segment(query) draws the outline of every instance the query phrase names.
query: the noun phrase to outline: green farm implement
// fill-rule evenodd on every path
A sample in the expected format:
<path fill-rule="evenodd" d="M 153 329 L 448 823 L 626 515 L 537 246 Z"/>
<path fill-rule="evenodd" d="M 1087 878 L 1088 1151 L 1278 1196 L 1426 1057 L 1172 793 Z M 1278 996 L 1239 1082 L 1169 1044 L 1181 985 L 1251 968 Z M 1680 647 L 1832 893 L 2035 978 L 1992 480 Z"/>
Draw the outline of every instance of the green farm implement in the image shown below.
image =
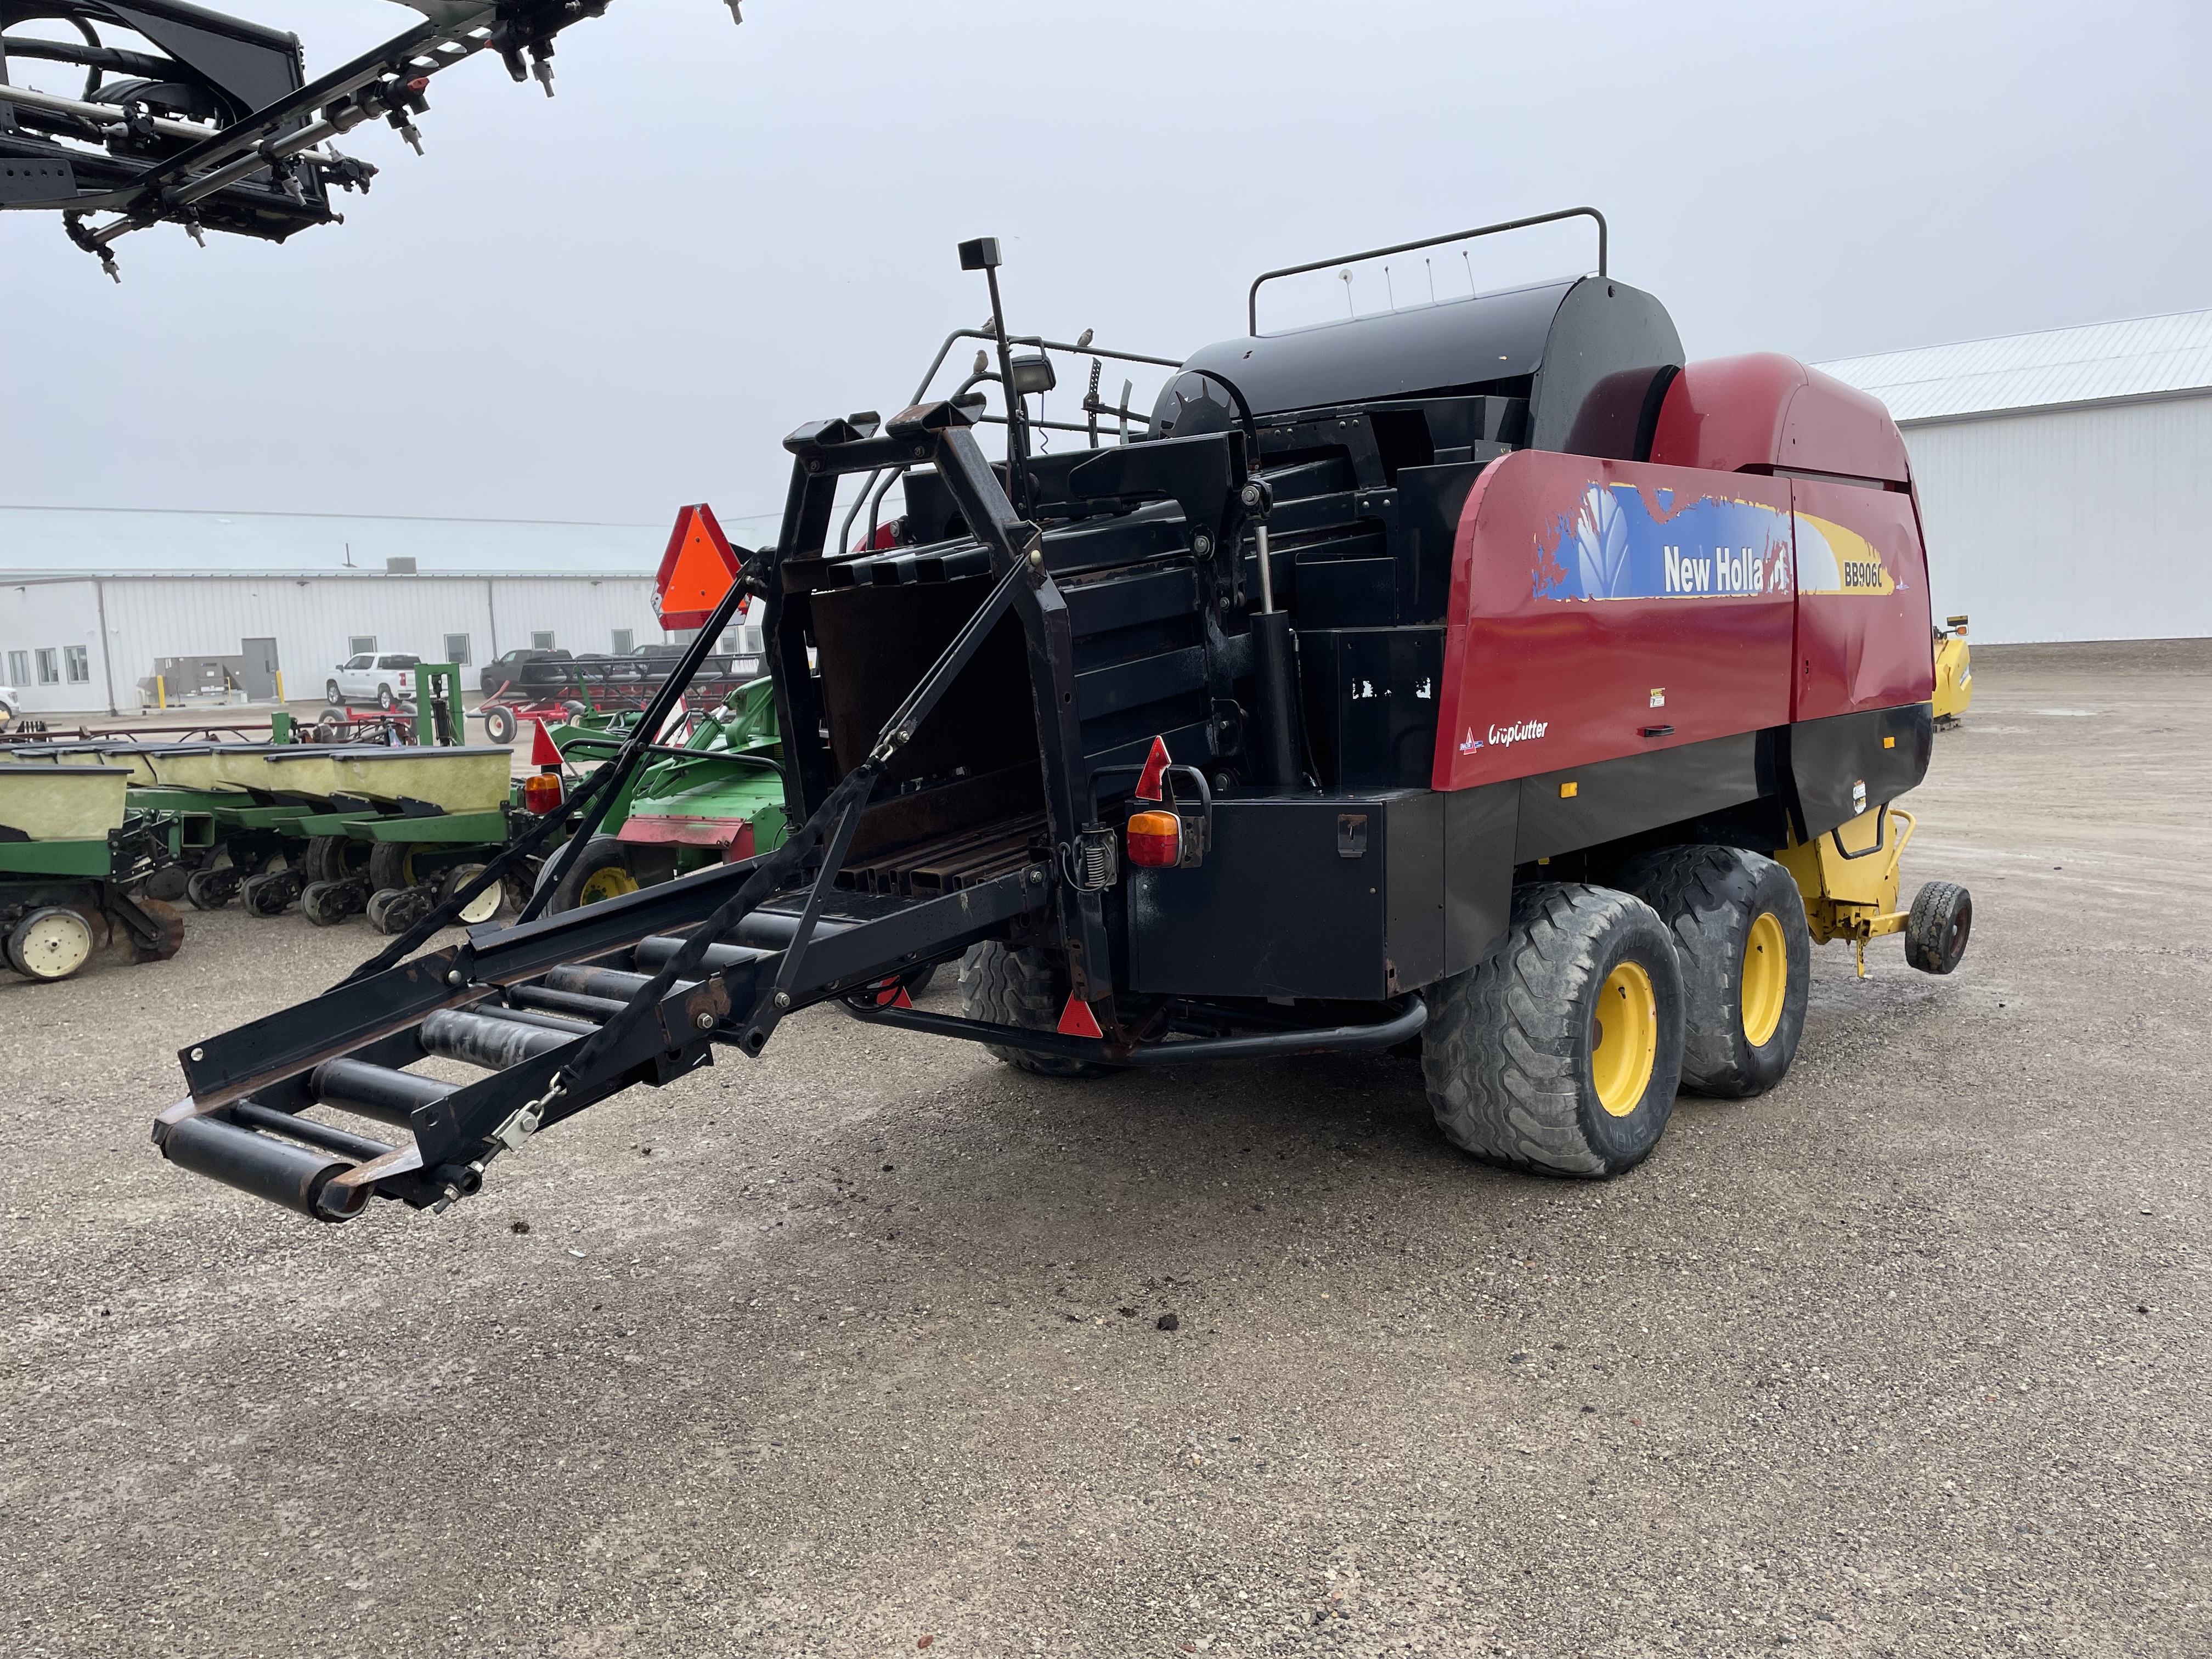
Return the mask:
<path fill-rule="evenodd" d="M 780 736 L 775 721 L 772 682 L 764 678 L 736 686 L 706 712 L 691 716 L 649 747 L 650 758 L 616 794 L 599 831 L 564 870 L 547 908 L 554 914 L 630 893 L 716 864 L 750 858 L 781 846 L 788 834 Z M 580 715 L 544 731 L 564 772 L 586 772 L 613 759 L 631 735 L 639 715 L 630 713 Z"/>
<path fill-rule="evenodd" d="M 175 860 L 179 823 L 172 815 L 134 811 L 128 805 L 129 769 L 0 759 L 0 935 L 9 964 L 28 979 L 52 981 L 70 976 L 105 945 L 130 963 L 174 957 L 183 940 L 183 921 L 170 905 L 142 891 L 147 879 Z"/>

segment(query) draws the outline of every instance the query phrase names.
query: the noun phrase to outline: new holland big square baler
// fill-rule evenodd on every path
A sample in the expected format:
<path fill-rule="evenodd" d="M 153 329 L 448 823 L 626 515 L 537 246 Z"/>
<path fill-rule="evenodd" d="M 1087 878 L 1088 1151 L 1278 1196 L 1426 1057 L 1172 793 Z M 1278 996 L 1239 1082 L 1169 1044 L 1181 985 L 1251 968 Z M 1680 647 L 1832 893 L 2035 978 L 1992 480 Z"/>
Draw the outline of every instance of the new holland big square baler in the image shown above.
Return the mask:
<path fill-rule="evenodd" d="M 356 1215 L 374 1194 L 439 1209 L 477 1189 L 491 1159 L 611 1093 L 762 1049 L 788 1013 L 833 1001 L 858 1018 L 975 1041 L 1024 1070 L 1062 1077 L 1333 1049 L 1416 1049 L 1444 1132 L 1481 1157 L 1555 1175 L 1610 1176 L 1648 1153 L 1680 1087 L 1747 1096 L 1780 1079 L 1799 1040 L 1813 941 L 1903 932 L 1914 965 L 1948 973 L 1963 952 L 1971 913 L 1964 889 L 1934 882 L 1900 912 L 1897 858 L 1912 822 L 1893 805 L 1929 764 L 1933 674 L 1925 559 L 1905 449 L 1880 404 L 1780 356 L 1690 363 L 1659 301 L 1609 276 L 1600 225 L 1599 274 L 1265 337 L 1254 331 L 1182 363 L 1134 441 L 1033 455 L 1025 398 L 990 417 L 967 387 L 1050 383 L 997 319 L 988 359 L 954 398 L 801 427 L 778 543 L 744 562 L 636 732 L 654 732 L 745 594 L 763 598 L 792 836 L 781 848 L 550 918 L 536 916 L 419 956 L 436 915 L 329 994 L 184 1050 L 190 1095 L 161 1115 L 154 1137 L 169 1159 L 326 1221 Z M 832 539 L 841 479 L 904 490 L 896 532 Z M 960 1014 L 915 1008 L 902 988 L 930 966 L 963 961 Z M 584 845 L 645 738 L 565 806 Z M 406 1069 L 432 1055 L 480 1069 L 459 1087 Z M 995 243 L 963 246 L 998 310 Z M 1006 461 L 986 459 L 975 427 L 1006 424 Z M 323 1108 L 387 1127 L 376 1136 L 310 1115 Z M 693 509 L 678 535 L 719 534 Z"/>

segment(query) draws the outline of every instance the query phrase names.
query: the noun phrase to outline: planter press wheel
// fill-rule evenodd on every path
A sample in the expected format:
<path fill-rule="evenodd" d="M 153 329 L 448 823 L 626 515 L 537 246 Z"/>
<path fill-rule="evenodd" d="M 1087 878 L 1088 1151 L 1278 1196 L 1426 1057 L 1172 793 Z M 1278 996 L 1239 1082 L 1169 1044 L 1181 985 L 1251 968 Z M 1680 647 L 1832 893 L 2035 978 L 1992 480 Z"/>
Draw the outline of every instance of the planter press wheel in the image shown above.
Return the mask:
<path fill-rule="evenodd" d="M 228 863 L 204 867 L 191 873 L 186 882 L 185 896 L 192 907 L 202 911 L 222 909 L 236 895 L 244 872 Z"/>
<path fill-rule="evenodd" d="M 384 889 L 373 893 L 365 908 L 365 915 L 372 929 L 380 934 L 389 935 L 391 930 L 387 928 L 385 917 L 392 900 L 404 890 Z"/>
<path fill-rule="evenodd" d="M 302 913 L 313 926 L 325 927 L 339 925 L 361 908 L 361 905 L 346 903 L 343 896 L 349 884 L 319 879 L 307 884 L 302 890 L 300 902 Z"/>
<path fill-rule="evenodd" d="M 289 868 L 281 865 L 246 879 L 240 888 L 241 906 L 248 915 L 260 918 L 271 918 L 283 915 L 296 898 L 301 883 Z"/>
<path fill-rule="evenodd" d="M 23 918 L 9 934 L 4 949 L 9 964 L 18 973 L 34 981 L 52 981 L 65 979 L 78 971 L 92 954 L 94 933 L 83 915 L 74 908 L 56 906 L 36 910 Z"/>

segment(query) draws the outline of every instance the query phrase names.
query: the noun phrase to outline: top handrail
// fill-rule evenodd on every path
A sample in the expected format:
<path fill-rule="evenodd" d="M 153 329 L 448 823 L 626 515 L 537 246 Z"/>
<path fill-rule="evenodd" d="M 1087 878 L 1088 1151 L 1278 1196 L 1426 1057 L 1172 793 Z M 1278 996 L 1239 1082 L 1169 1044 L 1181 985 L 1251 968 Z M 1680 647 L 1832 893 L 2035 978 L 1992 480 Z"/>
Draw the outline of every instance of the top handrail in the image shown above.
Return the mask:
<path fill-rule="evenodd" d="M 1607 276 L 1607 227 L 1602 214 L 1592 207 L 1582 206 L 1351 254 L 1338 256 L 1263 272 L 1253 281 L 1248 294 L 1248 333 L 1257 338 L 1256 303 L 1258 291 L 1265 283 L 1277 278 L 1529 227 L 1584 216 L 1596 222 L 1598 237 L 1598 276 Z"/>

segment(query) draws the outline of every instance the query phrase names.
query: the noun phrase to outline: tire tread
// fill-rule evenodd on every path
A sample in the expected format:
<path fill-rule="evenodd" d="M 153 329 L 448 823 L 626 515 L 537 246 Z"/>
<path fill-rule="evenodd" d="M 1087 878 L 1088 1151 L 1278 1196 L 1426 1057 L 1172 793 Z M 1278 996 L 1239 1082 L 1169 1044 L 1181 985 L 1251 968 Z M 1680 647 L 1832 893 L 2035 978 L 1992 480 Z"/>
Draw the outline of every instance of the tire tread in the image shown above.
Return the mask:
<path fill-rule="evenodd" d="M 1585 1177 L 1614 1174 L 1626 1164 L 1607 1159 L 1581 1128 L 1578 1040 L 1572 1025 L 1588 981 L 1592 947 L 1642 904 L 1629 894 L 1580 884 L 1531 884 L 1515 890 L 1511 921 L 1501 945 L 1468 973 L 1432 990 L 1421 1056 L 1431 1107 L 1447 1138 L 1480 1158 L 1519 1170 Z"/>
<path fill-rule="evenodd" d="M 1778 1074 L 1763 1079 L 1747 1075 L 1735 1046 L 1740 1024 L 1742 963 L 1734 912 L 1752 900 L 1761 880 L 1796 885 L 1778 865 L 1760 854 L 1721 844 L 1691 844 L 1665 848 L 1639 855 L 1620 869 L 1615 879 L 1651 905 L 1675 941 L 1686 988 L 1683 1078 L 1686 1088 L 1724 1097 L 1748 1097 L 1778 1082 L 1794 1057 L 1809 974 L 1810 947 L 1802 901 L 1773 906 L 1791 953 L 1788 999 L 1777 1036 L 1786 1034 L 1784 1057 Z M 1699 1018 L 1699 991 L 1717 995 L 1718 1005 Z"/>
<path fill-rule="evenodd" d="M 1042 952 L 1033 949 L 1017 951 L 997 941 L 988 941 L 970 948 L 961 961 L 960 988 L 963 1016 L 986 1022 L 1047 1031 L 1056 1029 L 1066 993 L 1052 961 Z M 1038 1054 L 996 1044 L 984 1044 L 986 1052 L 1002 1062 L 1037 1076 L 1074 1079 L 1103 1076 L 1110 1069 L 1091 1062 Z"/>

